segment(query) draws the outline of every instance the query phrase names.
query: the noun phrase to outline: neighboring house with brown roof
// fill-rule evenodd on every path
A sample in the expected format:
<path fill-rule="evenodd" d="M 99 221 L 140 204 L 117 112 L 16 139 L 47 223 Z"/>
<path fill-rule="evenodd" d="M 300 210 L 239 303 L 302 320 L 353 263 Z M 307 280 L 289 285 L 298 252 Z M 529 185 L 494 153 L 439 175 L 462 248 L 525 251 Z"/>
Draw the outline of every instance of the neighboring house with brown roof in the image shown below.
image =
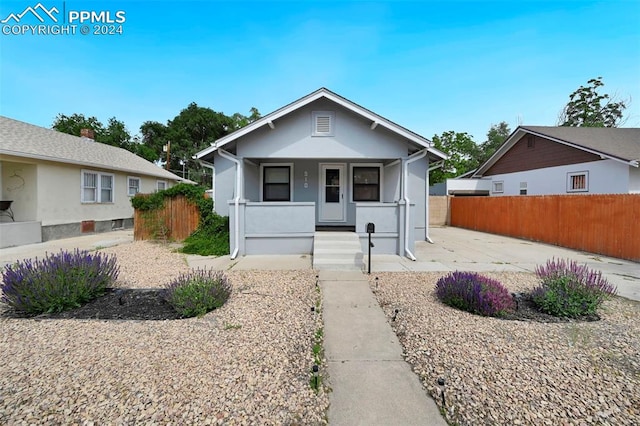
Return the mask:
<path fill-rule="evenodd" d="M 486 182 L 492 196 L 509 195 L 596 194 L 615 194 L 640 193 L 640 128 L 549 127 L 545 126 L 519 126 L 489 160 L 480 166 L 473 176 Z"/>
<path fill-rule="evenodd" d="M 96 142 L 89 138 L 74 136 L 0 116 L 0 184 L 2 201 L 11 201 L 11 210 L 4 210 L 0 216 L 0 248 L 77 235 L 83 232 L 98 232 L 133 226 L 133 209 L 129 199 L 138 192 L 147 193 L 170 187 L 183 179 L 124 149 Z M 8 212 L 13 214 L 14 222 Z"/>

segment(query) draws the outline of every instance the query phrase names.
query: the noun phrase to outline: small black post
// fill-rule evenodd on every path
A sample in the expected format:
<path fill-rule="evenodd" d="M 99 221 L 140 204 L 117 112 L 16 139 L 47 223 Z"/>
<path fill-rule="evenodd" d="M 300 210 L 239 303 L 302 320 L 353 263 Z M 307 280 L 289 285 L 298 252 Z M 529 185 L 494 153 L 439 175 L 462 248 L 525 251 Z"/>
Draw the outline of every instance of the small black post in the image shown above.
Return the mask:
<path fill-rule="evenodd" d="M 375 231 L 375 224 L 373 223 L 367 223 L 366 227 L 366 231 L 368 234 L 368 274 L 372 273 L 371 272 L 371 248 L 375 246 L 372 242 L 372 235 Z"/>

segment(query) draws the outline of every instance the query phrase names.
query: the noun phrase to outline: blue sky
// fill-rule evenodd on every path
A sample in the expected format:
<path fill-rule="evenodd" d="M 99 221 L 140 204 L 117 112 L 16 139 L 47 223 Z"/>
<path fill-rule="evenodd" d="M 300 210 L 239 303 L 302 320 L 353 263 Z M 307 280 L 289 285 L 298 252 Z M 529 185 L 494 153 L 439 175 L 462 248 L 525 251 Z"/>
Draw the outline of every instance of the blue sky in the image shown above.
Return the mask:
<path fill-rule="evenodd" d="M 49 128 L 58 113 L 95 116 L 104 123 L 113 116 L 124 122 L 134 135 L 146 120 L 167 122 L 191 102 L 228 114 L 247 113 L 254 106 L 266 114 L 323 86 L 428 138 L 449 130 L 470 133 L 479 144 L 485 140 L 489 126 L 504 120 L 514 129 L 518 124 L 554 125 L 570 93 L 593 77 L 603 76 L 605 92 L 631 101 L 625 127 L 640 127 L 640 1 L 506 1 L 486 2 L 474 1 L 300 2 L 136 1 L 40 0 L 44 8 L 71 11 L 124 11 L 123 35 L 81 35 L 61 35 L 0 35 L 0 114 Z M 37 4 L 39 0 L 23 1 L 1 1 L 0 20 Z M 25 16 L 20 23 L 39 23 L 31 16 Z"/>

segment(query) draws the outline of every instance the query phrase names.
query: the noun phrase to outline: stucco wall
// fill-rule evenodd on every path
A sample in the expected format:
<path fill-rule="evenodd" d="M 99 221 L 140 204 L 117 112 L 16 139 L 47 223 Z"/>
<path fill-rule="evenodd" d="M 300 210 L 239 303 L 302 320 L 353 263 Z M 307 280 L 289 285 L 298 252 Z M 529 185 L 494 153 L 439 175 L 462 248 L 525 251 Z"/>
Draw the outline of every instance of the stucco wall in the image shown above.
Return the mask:
<path fill-rule="evenodd" d="M 215 168 L 215 191 L 214 208 L 217 213 L 223 216 L 229 216 L 229 210 L 228 201 L 234 199 L 235 177 L 235 163 L 222 157 L 217 152 L 214 154 Z"/>
<path fill-rule="evenodd" d="M 237 153 L 238 157 L 255 158 L 321 158 L 330 159 L 353 158 L 383 158 L 387 159 L 407 157 L 407 147 L 405 142 L 398 136 L 379 126 L 375 130 L 371 130 L 369 121 L 331 102 L 324 100 L 319 100 L 273 122 L 275 130 L 265 126 L 243 137 L 238 144 Z M 335 111 L 334 136 L 312 137 L 312 111 Z"/>
<path fill-rule="evenodd" d="M 629 192 L 632 193 L 640 193 L 640 168 L 636 167 L 629 167 Z"/>
<path fill-rule="evenodd" d="M 572 192 L 578 194 L 603 194 L 628 193 L 630 189 L 629 172 L 629 166 L 613 160 L 603 160 L 601 161 L 591 162 L 513 173 L 491 176 L 491 182 L 504 181 L 504 193 L 495 193 L 491 192 L 491 196 L 520 195 L 520 182 L 527 182 L 527 195 L 552 195 L 567 194 L 567 173 L 589 171 L 589 192 Z"/>
<path fill-rule="evenodd" d="M 13 200 L 11 207 L 16 221 L 33 221 L 37 220 L 37 205 L 38 201 L 36 196 L 38 188 L 37 169 L 35 164 L 31 164 L 8 161 L 2 161 L 2 200 Z M 5 221 L 12 221 L 7 217 L 1 217 L 0 220 Z"/>

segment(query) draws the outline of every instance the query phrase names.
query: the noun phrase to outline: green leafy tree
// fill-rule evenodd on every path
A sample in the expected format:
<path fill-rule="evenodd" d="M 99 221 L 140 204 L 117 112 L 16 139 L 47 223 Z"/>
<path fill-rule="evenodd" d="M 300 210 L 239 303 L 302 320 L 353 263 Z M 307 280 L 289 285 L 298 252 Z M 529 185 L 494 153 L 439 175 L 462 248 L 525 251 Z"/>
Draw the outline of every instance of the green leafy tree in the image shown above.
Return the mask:
<path fill-rule="evenodd" d="M 184 169 L 185 177 L 197 181 L 206 186 L 210 185 L 209 178 L 206 174 L 207 170 L 202 169 L 192 158 L 197 152 L 207 147 L 216 140 L 260 118 L 260 112 L 255 108 L 251 108 L 249 117 L 238 113 L 229 116 L 206 107 L 199 106 L 195 103 L 191 103 L 176 116 L 165 124 L 153 121 L 147 121 L 140 127 L 143 143 L 148 150 L 148 154 L 154 153 L 156 161 L 165 161 L 169 158 L 169 169 L 181 176 Z M 169 155 L 162 149 L 168 145 Z"/>
<path fill-rule="evenodd" d="M 558 125 L 564 126 L 585 127 L 617 127 L 623 123 L 623 113 L 627 106 L 628 101 L 618 101 L 607 94 L 599 94 L 598 89 L 603 86 L 602 77 L 597 77 L 588 81 L 586 86 L 581 86 L 569 96 L 570 100 L 558 117 Z"/>
<path fill-rule="evenodd" d="M 430 183 L 433 184 L 443 182 L 447 179 L 463 174 L 478 167 L 478 159 L 480 150 L 470 135 L 465 132 L 461 133 L 452 131 L 448 131 L 439 136 L 435 134 L 433 138 L 434 147 L 448 154 L 449 158 L 445 163 L 445 167 L 431 171 L 430 178 Z"/>
<path fill-rule="evenodd" d="M 109 118 L 106 126 L 95 117 L 86 117 L 82 114 L 75 113 L 69 116 L 62 114 L 58 114 L 55 119 L 52 128 L 61 132 L 77 136 L 80 136 L 82 129 L 92 129 L 94 133 L 94 141 L 126 149 L 136 153 L 136 147 L 131 135 L 123 122 L 118 120 L 114 117 Z"/>
<path fill-rule="evenodd" d="M 511 133 L 511 130 L 506 122 L 503 121 L 498 124 L 492 125 L 487 134 L 487 140 L 480 145 L 479 150 L 478 165 L 480 165 L 487 161 L 505 141 Z"/>
<path fill-rule="evenodd" d="M 68 116 L 64 114 L 58 114 L 55 118 L 51 128 L 61 132 L 80 137 L 82 129 L 92 129 L 94 132 L 94 136 L 96 141 L 103 136 L 105 132 L 104 125 L 95 117 L 86 117 L 82 114 L 75 113 Z"/>

